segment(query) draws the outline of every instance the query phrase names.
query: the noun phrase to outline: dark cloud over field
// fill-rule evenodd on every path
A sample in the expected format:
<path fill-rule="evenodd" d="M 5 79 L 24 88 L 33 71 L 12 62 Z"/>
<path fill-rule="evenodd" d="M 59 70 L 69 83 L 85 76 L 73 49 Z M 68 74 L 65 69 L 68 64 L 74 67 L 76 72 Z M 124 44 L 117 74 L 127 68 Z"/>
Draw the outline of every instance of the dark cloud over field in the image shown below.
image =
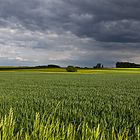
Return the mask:
<path fill-rule="evenodd" d="M 54 63 L 62 65 L 68 65 L 70 64 L 75 65 L 88 66 L 92 66 L 99 62 L 109 65 L 113 66 L 116 61 L 129 61 L 137 63 L 140 63 L 140 55 L 139 57 L 140 49 L 140 1 L 138 0 L 69 0 L 0 0 L 0 65 L 33 65 Z"/>

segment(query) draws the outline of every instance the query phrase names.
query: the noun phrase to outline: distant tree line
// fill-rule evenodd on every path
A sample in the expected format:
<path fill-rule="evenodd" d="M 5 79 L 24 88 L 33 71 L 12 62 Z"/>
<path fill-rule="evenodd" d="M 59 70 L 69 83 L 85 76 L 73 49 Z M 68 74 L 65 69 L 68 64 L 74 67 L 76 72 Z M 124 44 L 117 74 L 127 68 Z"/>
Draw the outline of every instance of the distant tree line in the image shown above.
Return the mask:
<path fill-rule="evenodd" d="M 52 65 L 46 65 L 36 66 L 36 68 L 62 68 L 60 66 L 51 64 Z"/>
<path fill-rule="evenodd" d="M 116 68 L 140 68 L 140 64 L 138 64 L 127 62 L 117 62 L 116 64 Z"/>
<path fill-rule="evenodd" d="M 6 67 L 0 67 L 0 70 L 14 70 L 29 69 L 38 69 L 53 68 L 62 68 L 66 69 L 67 72 L 77 72 L 78 69 L 103 69 L 104 67 L 101 63 L 97 63 L 95 66 L 91 67 L 86 67 L 74 66 L 60 67 L 62 66 L 52 64 L 48 65 L 31 66 L 19 66 L 15 67 L 17 66 L 13 67 L 15 66 L 11 67 L 13 66 L 10 67 L 6 66 L 8 67 L 4 66 Z M 140 64 L 138 64 L 127 62 L 117 62 L 116 64 L 116 68 L 140 68 Z"/>

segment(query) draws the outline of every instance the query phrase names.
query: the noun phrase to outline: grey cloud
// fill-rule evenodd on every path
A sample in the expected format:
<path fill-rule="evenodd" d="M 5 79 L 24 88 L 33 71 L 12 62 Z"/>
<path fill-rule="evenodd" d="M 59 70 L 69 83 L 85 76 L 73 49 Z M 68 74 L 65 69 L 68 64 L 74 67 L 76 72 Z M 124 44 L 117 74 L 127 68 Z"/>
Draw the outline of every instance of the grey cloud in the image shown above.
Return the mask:
<path fill-rule="evenodd" d="M 77 0 L 79 1 L 71 0 L 66 1 L 62 0 L 58 1 L 54 0 L 51 1 L 47 0 L 28 0 L 23 1 L 17 0 L 2 0 L 0 7 L 0 14 L 3 19 L 8 19 L 12 18 L 15 19 L 15 22 L 18 22 L 27 28 L 31 30 L 42 30 L 42 31 L 50 29 L 60 31 L 65 30 L 69 30 L 78 35 L 78 36 L 82 36 L 93 37 L 98 41 L 109 42 L 139 42 L 140 21 L 140 11 L 139 7 L 140 5 L 140 1 L 136 0 L 132 1 L 128 0 L 122 0 L 121 2 L 116 0 L 86 0 L 88 1 L 82 0 Z"/>
<path fill-rule="evenodd" d="M 77 20 L 80 14 L 87 13 L 85 14 L 93 15 L 93 19 L 89 21 L 85 21 L 87 23 L 81 22 L 82 23 L 77 25 L 78 33 L 79 35 L 83 35 L 93 37 L 97 40 L 99 41 L 108 42 L 139 42 L 140 32 L 139 34 L 140 28 L 139 29 L 140 19 L 140 14 L 139 16 L 140 11 L 139 6 L 140 8 L 140 1 L 136 0 L 135 1 L 125 0 L 120 1 L 114 0 L 93 0 L 95 1 L 90 0 L 86 1 L 82 0 L 78 1 L 71 0 L 70 3 L 77 6 L 79 14 L 77 17 Z M 78 26 L 82 26 L 79 29 Z"/>
<path fill-rule="evenodd" d="M 1 47 L 11 46 L 11 48 L 19 50 L 19 53 L 14 55 L 19 58 L 21 57 L 24 60 L 29 59 L 34 63 L 42 63 L 56 62 L 62 64 L 74 64 L 87 65 L 92 66 L 95 62 L 101 61 L 106 64 L 113 64 L 115 61 L 120 60 L 128 61 L 129 60 L 138 62 L 140 60 L 139 56 L 140 48 L 139 49 L 140 43 L 140 0 L 71 0 L 4 0 L 0 0 L 0 43 Z M 14 54 L 8 53 L 5 57 L 9 58 L 13 58 Z M 22 59 L 16 60 L 16 57 L 8 63 L 13 63 L 14 59 L 18 62 Z M 35 62 L 33 60 L 38 56 L 38 60 Z M 7 49 L 7 51 L 13 51 L 8 49 Z"/>

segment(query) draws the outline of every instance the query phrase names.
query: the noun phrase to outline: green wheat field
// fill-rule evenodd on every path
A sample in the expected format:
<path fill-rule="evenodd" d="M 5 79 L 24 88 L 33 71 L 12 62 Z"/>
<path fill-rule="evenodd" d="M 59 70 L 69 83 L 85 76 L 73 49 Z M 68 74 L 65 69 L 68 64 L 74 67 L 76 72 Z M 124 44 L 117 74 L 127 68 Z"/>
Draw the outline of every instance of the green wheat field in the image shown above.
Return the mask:
<path fill-rule="evenodd" d="M 91 70 L 80 70 L 76 73 L 69 73 L 62 69 L 53 72 L 53 70 L 28 70 L 6 71 L 1 71 L 0 74 L 0 139 L 3 140 L 139 140 L 140 138 L 140 69 L 125 69 Z"/>

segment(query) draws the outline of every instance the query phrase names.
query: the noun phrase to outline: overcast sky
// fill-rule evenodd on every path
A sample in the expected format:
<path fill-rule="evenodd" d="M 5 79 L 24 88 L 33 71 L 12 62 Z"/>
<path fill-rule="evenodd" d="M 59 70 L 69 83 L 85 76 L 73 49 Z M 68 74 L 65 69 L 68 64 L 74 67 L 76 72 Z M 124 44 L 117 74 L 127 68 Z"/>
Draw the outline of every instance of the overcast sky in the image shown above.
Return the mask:
<path fill-rule="evenodd" d="M 106 66 L 114 66 L 116 61 L 127 61 L 131 62 L 140 63 L 140 0 L 0 0 L 0 65 L 32 65 L 57 64 L 63 66 L 71 65 L 84 66 L 89 66 L 91 67 L 97 63 L 102 63 Z"/>

